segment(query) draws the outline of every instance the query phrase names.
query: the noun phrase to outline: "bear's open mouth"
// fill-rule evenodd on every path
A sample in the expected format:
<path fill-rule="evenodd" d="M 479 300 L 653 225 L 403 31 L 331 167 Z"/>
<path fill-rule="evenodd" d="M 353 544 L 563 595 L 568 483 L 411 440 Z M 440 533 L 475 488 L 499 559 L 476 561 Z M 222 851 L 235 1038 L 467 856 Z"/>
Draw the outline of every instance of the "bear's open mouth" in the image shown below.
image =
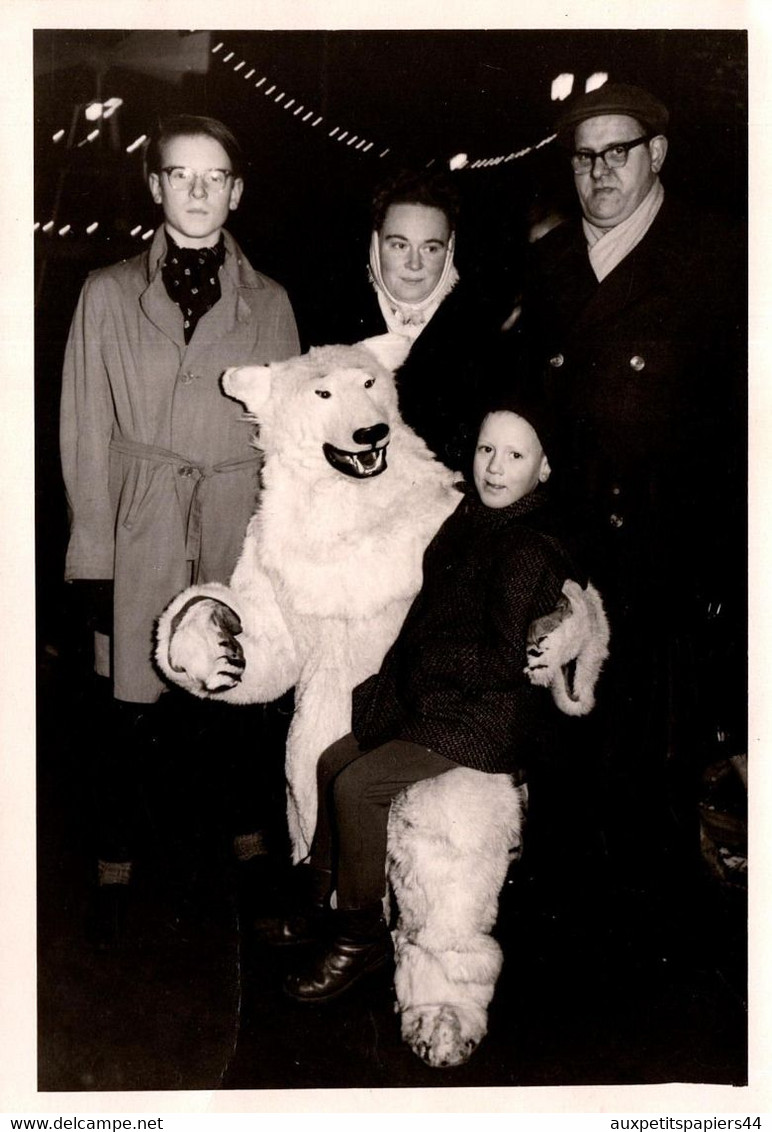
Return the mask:
<path fill-rule="evenodd" d="M 383 472 L 387 468 L 386 453 L 387 445 L 358 452 L 348 452 L 326 443 L 323 446 L 324 455 L 331 466 L 338 472 L 356 478 L 370 478 Z"/>

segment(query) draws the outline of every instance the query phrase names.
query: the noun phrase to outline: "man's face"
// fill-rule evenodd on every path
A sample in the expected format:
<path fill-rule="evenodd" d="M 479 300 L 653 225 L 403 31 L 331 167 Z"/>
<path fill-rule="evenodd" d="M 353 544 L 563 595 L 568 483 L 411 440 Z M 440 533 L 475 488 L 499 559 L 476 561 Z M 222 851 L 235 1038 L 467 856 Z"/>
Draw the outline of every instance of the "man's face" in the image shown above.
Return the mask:
<path fill-rule="evenodd" d="M 577 192 L 585 218 L 591 223 L 602 228 L 611 228 L 628 218 L 637 208 L 649 192 L 663 163 L 667 145 L 666 138 L 659 136 L 630 150 L 625 165 L 620 168 L 610 168 L 600 159 L 595 160 L 590 172 L 574 175 Z M 574 141 L 575 150 L 585 149 L 598 152 L 616 143 L 634 140 L 646 134 L 646 129 L 635 119 L 626 115 L 603 115 L 585 120 L 576 127 Z"/>
<path fill-rule="evenodd" d="M 148 180 L 153 200 L 162 205 L 166 228 L 179 246 L 206 247 L 216 243 L 229 211 L 237 207 L 243 188 L 243 180 L 229 176 L 222 191 L 207 189 L 201 176 L 197 176 L 189 188 L 173 189 L 166 172 L 150 173 Z M 219 142 L 207 135 L 175 136 L 162 149 L 162 168 L 188 167 L 200 174 L 210 169 L 232 170 L 230 158 Z"/>

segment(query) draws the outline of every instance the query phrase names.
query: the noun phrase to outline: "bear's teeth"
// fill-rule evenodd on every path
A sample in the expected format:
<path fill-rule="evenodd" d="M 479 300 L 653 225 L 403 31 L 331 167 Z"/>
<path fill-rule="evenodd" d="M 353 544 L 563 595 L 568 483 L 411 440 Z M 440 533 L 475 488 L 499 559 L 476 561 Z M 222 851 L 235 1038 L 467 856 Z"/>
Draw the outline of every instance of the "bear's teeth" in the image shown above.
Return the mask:
<path fill-rule="evenodd" d="M 328 461 L 336 470 L 360 479 L 370 478 L 378 474 L 386 469 L 386 447 L 369 449 L 362 452 L 348 452 L 325 443 L 323 450 Z"/>
<path fill-rule="evenodd" d="M 351 453 L 353 462 L 359 474 L 363 476 L 370 475 L 379 468 L 383 460 L 383 449 L 373 449 L 362 453 Z"/>

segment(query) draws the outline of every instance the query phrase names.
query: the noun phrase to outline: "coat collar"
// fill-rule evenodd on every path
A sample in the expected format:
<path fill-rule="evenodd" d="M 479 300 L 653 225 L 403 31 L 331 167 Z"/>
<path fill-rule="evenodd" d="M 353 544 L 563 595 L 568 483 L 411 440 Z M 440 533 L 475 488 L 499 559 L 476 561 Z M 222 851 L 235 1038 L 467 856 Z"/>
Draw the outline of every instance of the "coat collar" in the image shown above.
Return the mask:
<path fill-rule="evenodd" d="M 599 322 L 608 322 L 616 314 L 653 290 L 662 290 L 663 280 L 674 273 L 681 274 L 692 226 L 670 198 L 666 197 L 650 228 L 637 246 L 599 284 L 590 265 L 586 241 L 580 221 L 561 226 L 545 238 L 544 281 L 547 294 L 560 313 L 561 322 L 577 333 Z M 537 243 L 536 256 L 541 254 Z"/>
<path fill-rule="evenodd" d="M 476 528 L 486 531 L 499 530 L 524 520 L 528 526 L 530 517 L 541 513 L 549 501 L 548 487 L 541 485 L 506 508 L 491 508 L 482 503 L 475 489 L 469 486 L 462 506 L 464 511 Z"/>
<path fill-rule="evenodd" d="M 580 225 L 577 238 L 581 243 L 581 253 L 594 282 L 594 286 L 583 308 L 577 317 L 574 329 L 579 330 L 600 321 L 609 321 L 616 312 L 629 307 L 653 289 L 661 290 L 665 264 L 673 253 L 668 235 L 671 215 L 666 199 L 658 214 L 642 239 L 602 282 L 597 283 L 589 263 L 586 241 Z"/>
<path fill-rule="evenodd" d="M 195 343 L 196 347 L 210 345 L 232 332 L 238 322 L 248 322 L 252 314 L 252 298 L 255 292 L 264 289 L 265 285 L 260 275 L 256 273 L 231 235 L 224 229 L 225 259 L 221 271 L 221 297 L 218 303 L 202 317 L 196 328 L 191 344 Z M 147 254 L 144 266 L 148 285 L 139 298 L 141 308 L 150 321 L 183 351 L 187 348 L 184 339 L 181 311 L 167 295 L 161 272 L 167 248 L 165 229 L 162 224 L 156 231 Z"/>

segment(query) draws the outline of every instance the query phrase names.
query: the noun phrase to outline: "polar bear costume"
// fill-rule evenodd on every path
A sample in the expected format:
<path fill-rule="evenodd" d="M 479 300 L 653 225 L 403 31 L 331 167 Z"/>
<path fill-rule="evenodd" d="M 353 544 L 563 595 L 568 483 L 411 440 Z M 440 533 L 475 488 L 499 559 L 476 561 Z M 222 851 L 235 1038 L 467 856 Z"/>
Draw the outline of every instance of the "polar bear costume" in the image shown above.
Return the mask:
<path fill-rule="evenodd" d="M 235 703 L 270 702 L 294 686 L 296 706 L 287 742 L 286 765 L 288 823 L 295 862 L 308 855 L 316 821 L 316 763 L 325 747 L 351 730 L 351 689 L 379 669 L 421 584 L 423 550 L 462 498 L 450 473 L 399 417 L 393 373 L 410 348 L 403 338 L 387 335 L 355 346 L 324 346 L 284 363 L 227 370 L 222 381 L 226 394 L 242 402 L 259 427 L 258 444 L 264 453 L 263 490 L 230 583 L 195 586 L 178 595 L 159 619 L 156 660 L 166 677 L 196 695 Z M 487 1013 L 502 961 L 500 948 L 490 935 L 506 870 L 520 842 L 526 792 L 507 777 L 461 768 L 409 788 L 391 805 L 388 839 L 388 873 L 397 908 L 395 987 L 404 1040 L 430 1065 L 458 1065 L 467 1059 L 486 1032 Z M 579 615 L 556 621 L 532 658 L 534 682 L 551 685 L 557 703 L 563 697 L 577 714 L 589 709 L 608 634 L 597 594 L 568 584 L 565 607 Z M 568 690 L 562 666 L 578 656 L 577 678 Z"/>

